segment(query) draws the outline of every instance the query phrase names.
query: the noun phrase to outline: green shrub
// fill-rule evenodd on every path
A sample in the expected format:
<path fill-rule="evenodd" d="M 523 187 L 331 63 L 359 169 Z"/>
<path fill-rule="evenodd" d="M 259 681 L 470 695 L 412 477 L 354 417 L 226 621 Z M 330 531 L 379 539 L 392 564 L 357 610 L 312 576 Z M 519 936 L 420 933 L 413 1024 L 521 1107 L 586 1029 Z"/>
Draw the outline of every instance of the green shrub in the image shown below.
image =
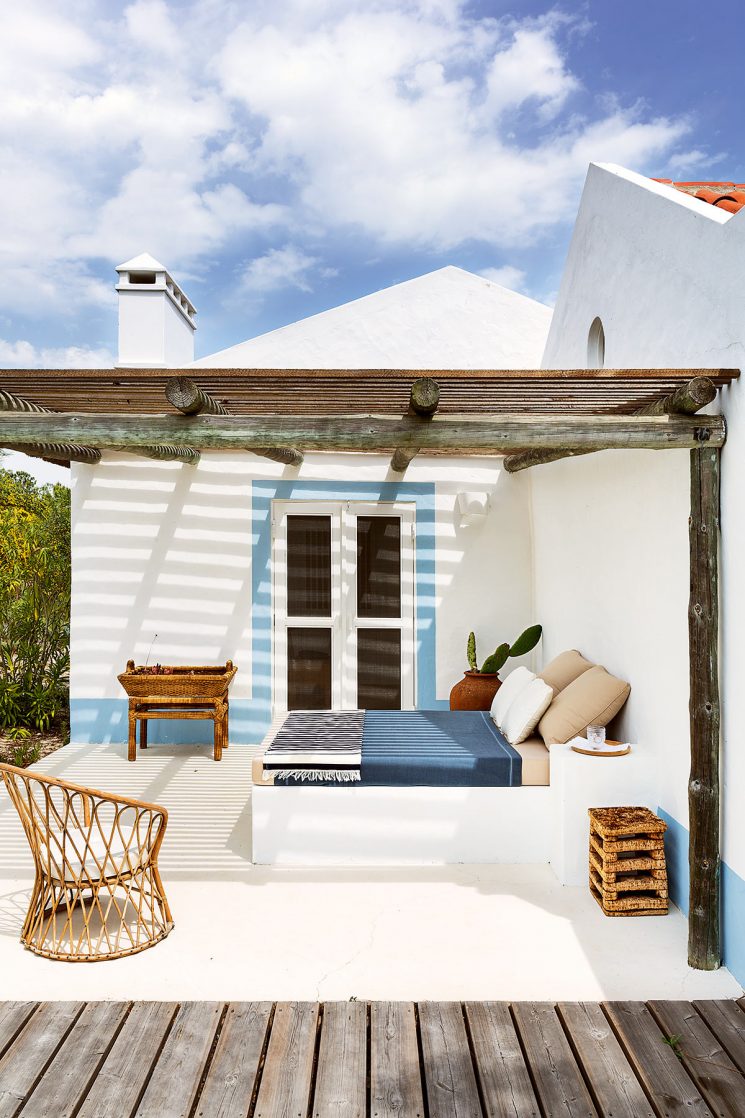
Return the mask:
<path fill-rule="evenodd" d="M 70 492 L 64 485 L 40 486 L 28 473 L 0 469 L 0 728 L 24 726 L 44 731 L 67 717 L 68 701 L 70 586 Z"/>

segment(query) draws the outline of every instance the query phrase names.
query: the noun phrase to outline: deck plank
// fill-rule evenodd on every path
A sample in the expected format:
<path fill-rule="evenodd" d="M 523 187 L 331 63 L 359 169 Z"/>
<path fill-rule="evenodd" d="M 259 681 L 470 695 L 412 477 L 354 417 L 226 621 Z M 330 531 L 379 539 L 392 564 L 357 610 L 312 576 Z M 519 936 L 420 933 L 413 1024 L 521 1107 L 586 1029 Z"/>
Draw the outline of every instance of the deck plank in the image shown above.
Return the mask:
<path fill-rule="evenodd" d="M 129 1118 L 136 1106 L 158 1057 L 169 1028 L 178 1008 L 177 1003 L 137 1002 L 133 1006 L 84 1101 L 77 1118 Z"/>
<path fill-rule="evenodd" d="M 372 1002 L 370 1008 L 370 1072 L 371 1118 L 423 1118 L 424 1108 L 421 1073 L 414 1006 L 407 1002 Z"/>
<path fill-rule="evenodd" d="M 648 1007 L 666 1035 L 681 1037 L 677 1048 L 684 1066 L 713 1112 L 720 1118 L 741 1118 L 745 1107 L 745 1081 L 715 1036 L 690 1003 L 681 1001 L 651 1001 Z"/>
<path fill-rule="evenodd" d="M 272 1007 L 272 1002 L 229 1003 L 220 1036 L 201 1093 L 196 1114 L 202 1118 L 245 1118 L 249 1111 L 267 1034 Z"/>
<path fill-rule="evenodd" d="M 573 1118 L 595 1118 L 596 1111 L 554 1007 L 551 1003 L 528 1002 L 514 1004 L 513 1010 L 518 1031 L 523 1044 L 537 1094 L 545 1113 L 549 1115 L 561 1115 Z"/>
<path fill-rule="evenodd" d="M 86 1006 L 20 1112 L 33 1118 L 71 1118 L 94 1079 L 129 1009 L 129 1003 L 115 1002 L 90 1002 Z"/>
<path fill-rule="evenodd" d="M 313 1111 L 315 1118 L 365 1118 L 366 1110 L 367 1028 L 367 1003 L 356 1001 L 324 1003 Z"/>
<path fill-rule="evenodd" d="M 278 1003 L 276 1008 L 255 1109 L 255 1118 L 306 1118 L 309 1107 L 319 1010 L 318 1004 L 309 1002 Z"/>
<path fill-rule="evenodd" d="M 735 1065 L 745 1076 L 745 1014 L 735 1001 L 719 1000 L 697 1000 L 692 1003 L 697 1012 L 702 1016 L 710 1030 L 715 1034 Z"/>
<path fill-rule="evenodd" d="M 2 1056 L 21 1030 L 26 1024 L 39 1004 L 35 1002 L 0 1002 L 0 1057 Z"/>
<path fill-rule="evenodd" d="M 499 1002 L 468 1002 L 465 1007 L 481 1090 L 486 1118 L 540 1118 L 540 1111 L 510 1012 L 508 1004 Z"/>
<path fill-rule="evenodd" d="M 187 1118 L 196 1099 L 205 1067 L 223 1010 L 223 1002 L 190 1002 L 180 1007 L 159 1059 L 156 1064 L 136 1112 L 136 1118 Z"/>
<path fill-rule="evenodd" d="M 0 1118 L 14 1118 L 85 1007 L 83 1002 L 47 1002 L 40 1006 L 0 1061 Z"/>
<path fill-rule="evenodd" d="M 654 1118 L 654 1112 L 643 1091 L 626 1056 L 600 1007 L 595 1003 L 560 1003 L 557 1008 L 577 1058 L 583 1069 L 598 1109 L 601 1115 L 611 1115 L 615 1118 Z"/>
<path fill-rule="evenodd" d="M 625 1050 L 631 1064 L 657 1114 L 664 1118 L 686 1115 L 698 1118 L 711 1118 L 711 1111 L 670 1046 L 666 1043 L 662 1032 L 644 1003 L 634 1002 L 607 1002 L 604 1006 L 611 1023 Z"/>
<path fill-rule="evenodd" d="M 421 1002 L 419 1006 L 419 1018 L 422 1046 L 424 1079 L 426 1087 L 429 1118 L 481 1118 L 481 1108 L 476 1077 L 470 1053 L 461 1004 L 452 1002 Z"/>

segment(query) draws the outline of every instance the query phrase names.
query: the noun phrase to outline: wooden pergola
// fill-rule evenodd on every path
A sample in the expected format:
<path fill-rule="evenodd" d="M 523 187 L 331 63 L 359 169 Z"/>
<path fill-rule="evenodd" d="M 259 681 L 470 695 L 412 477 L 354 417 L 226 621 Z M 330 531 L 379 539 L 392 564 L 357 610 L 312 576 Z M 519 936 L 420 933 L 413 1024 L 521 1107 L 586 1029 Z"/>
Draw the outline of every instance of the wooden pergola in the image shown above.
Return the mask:
<path fill-rule="evenodd" d="M 63 463 L 73 461 L 95 464 L 105 450 L 195 464 L 203 450 L 249 451 L 296 468 L 306 452 L 390 453 L 392 472 L 402 475 L 416 454 L 505 456 L 505 469 L 511 473 L 563 458 L 610 449 L 689 450 L 690 454 L 690 585 L 689 618 L 691 772 L 689 783 L 690 835 L 689 964 L 708 970 L 720 966 L 719 760 L 720 722 L 718 651 L 719 608 L 718 579 L 720 452 L 727 436 L 724 416 L 699 411 L 740 374 L 736 369 L 517 370 L 381 370 L 194 369 L 10 370 L 0 371 L 0 445 Z"/>

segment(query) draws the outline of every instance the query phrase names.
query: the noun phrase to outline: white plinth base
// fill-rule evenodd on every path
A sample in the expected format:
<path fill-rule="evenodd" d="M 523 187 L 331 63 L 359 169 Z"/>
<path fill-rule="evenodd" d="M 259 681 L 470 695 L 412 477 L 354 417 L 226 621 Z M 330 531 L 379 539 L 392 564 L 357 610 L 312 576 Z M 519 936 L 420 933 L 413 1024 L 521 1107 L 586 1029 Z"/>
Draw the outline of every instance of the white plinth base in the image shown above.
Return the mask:
<path fill-rule="evenodd" d="M 588 756 L 574 752 L 568 744 L 551 746 L 551 784 L 553 815 L 552 866 L 560 882 L 565 885 L 586 885 L 588 880 L 589 821 L 588 809 L 592 807 L 645 806 L 656 812 L 658 801 L 656 785 L 656 766 L 650 757 L 635 746 L 628 755 L 608 758 Z"/>
<path fill-rule="evenodd" d="M 257 864 L 307 866 L 338 866 L 445 865 L 463 863 L 519 864 L 550 862 L 551 822 L 551 789 L 547 787 L 492 788 L 380 787 L 349 786 L 332 788 L 319 786 L 281 787 L 256 785 L 253 789 L 253 861 Z"/>

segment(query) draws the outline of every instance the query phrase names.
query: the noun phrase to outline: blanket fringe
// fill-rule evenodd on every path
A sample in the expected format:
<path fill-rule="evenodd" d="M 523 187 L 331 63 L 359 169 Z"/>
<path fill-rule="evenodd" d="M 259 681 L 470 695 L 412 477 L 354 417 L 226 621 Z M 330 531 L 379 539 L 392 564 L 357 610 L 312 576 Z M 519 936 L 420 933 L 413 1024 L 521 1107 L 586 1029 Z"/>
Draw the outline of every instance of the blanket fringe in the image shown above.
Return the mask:
<path fill-rule="evenodd" d="M 268 769 L 276 779 L 289 779 L 301 782 L 359 782 L 361 778 L 360 771 L 356 769 L 280 769 L 274 770 Z"/>

